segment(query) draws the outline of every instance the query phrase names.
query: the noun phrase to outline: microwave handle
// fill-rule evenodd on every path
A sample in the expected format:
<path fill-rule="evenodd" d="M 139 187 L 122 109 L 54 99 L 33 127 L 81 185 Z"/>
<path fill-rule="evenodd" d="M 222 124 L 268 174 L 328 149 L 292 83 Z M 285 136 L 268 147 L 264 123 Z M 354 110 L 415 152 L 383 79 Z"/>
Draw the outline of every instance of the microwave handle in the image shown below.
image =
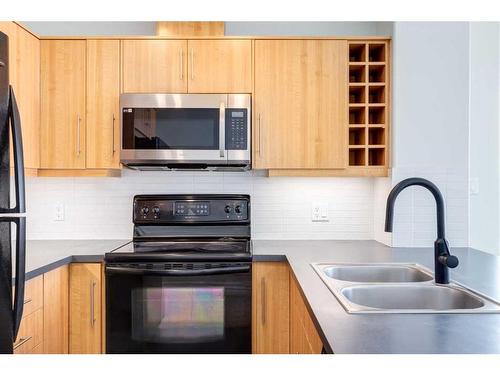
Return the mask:
<path fill-rule="evenodd" d="M 220 156 L 221 158 L 225 157 L 225 103 L 221 102 L 220 106 L 219 117 L 219 146 Z"/>
<path fill-rule="evenodd" d="M 223 267 L 218 268 L 194 270 L 159 270 L 149 269 L 131 268 L 116 266 L 106 266 L 106 273 L 118 274 L 139 275 L 173 276 L 194 276 L 213 275 L 222 274 L 241 273 L 245 273 L 250 271 L 251 267 L 249 264 L 245 266 Z"/>

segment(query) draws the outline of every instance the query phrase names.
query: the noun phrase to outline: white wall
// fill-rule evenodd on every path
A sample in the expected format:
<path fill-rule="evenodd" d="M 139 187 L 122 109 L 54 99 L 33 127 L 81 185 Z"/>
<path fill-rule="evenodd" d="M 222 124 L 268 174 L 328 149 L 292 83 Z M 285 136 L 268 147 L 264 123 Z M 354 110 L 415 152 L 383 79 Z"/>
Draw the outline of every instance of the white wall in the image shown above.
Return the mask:
<path fill-rule="evenodd" d="M 225 34 L 230 36 L 243 35 L 314 35 L 318 36 L 331 35 L 386 35 L 384 26 L 391 23 L 385 22 L 225 22 Z M 155 35 L 155 31 L 156 22 L 45 22 L 38 21 L 34 22 L 22 22 L 22 24 L 35 33 L 44 36 L 73 35 Z"/>
<path fill-rule="evenodd" d="M 478 186 L 478 192 L 471 191 L 470 200 L 470 246 L 495 253 L 499 253 L 500 229 L 499 211 L 500 203 L 499 172 L 500 171 L 499 152 L 499 79 L 500 59 L 499 52 L 500 44 L 499 23 L 473 22 L 470 26 L 470 78 L 471 86 L 470 109 L 470 172 L 471 184 Z"/>
<path fill-rule="evenodd" d="M 373 189 L 372 179 L 362 178 L 268 178 L 261 172 L 229 173 L 199 172 L 139 172 L 124 170 L 122 178 L 27 178 L 27 230 L 29 239 L 128 238 L 132 237 L 132 199 L 135 194 L 152 193 L 242 193 L 251 195 L 252 213 L 252 237 L 256 239 L 373 239 L 373 209 L 372 205 Z M 329 208 L 330 222 L 311 222 L 311 206 L 313 202 L 325 202 Z M 56 203 L 62 203 L 65 207 L 65 221 L 54 221 Z"/>
<path fill-rule="evenodd" d="M 321 36 L 336 35 L 340 36 L 347 35 L 387 35 L 384 29 L 379 29 L 379 24 L 389 24 L 386 22 L 225 22 L 225 35 L 309 35 Z"/>
<path fill-rule="evenodd" d="M 445 197 L 447 212 L 447 236 L 452 246 L 465 246 L 469 245 L 468 230 L 468 109 L 469 87 L 468 77 L 469 69 L 469 28 L 467 22 L 396 22 L 394 26 L 393 43 L 393 67 L 392 172 L 392 185 L 407 177 L 417 176 L 427 178 L 437 184 Z M 393 246 L 430 246 L 436 238 L 436 223 L 435 206 L 432 196 L 421 188 L 415 187 L 401 193 L 397 203 L 393 236 Z M 381 229 L 377 227 L 375 233 Z"/>
<path fill-rule="evenodd" d="M 31 22 L 21 22 L 23 25 L 36 34 L 42 36 L 59 36 L 102 35 L 156 35 L 156 22 L 123 22 L 119 21 L 101 22 L 97 21 L 87 22 L 80 21 L 76 22 L 62 22 L 40 21 L 35 21 Z"/>

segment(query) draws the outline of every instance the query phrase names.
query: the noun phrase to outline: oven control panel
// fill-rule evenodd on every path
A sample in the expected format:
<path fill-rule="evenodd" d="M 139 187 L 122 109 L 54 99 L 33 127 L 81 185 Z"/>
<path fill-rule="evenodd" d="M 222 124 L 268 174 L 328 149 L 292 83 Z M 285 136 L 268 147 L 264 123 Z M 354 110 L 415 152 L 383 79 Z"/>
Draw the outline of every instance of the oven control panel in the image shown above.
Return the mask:
<path fill-rule="evenodd" d="M 227 150 L 244 150 L 248 149 L 248 116 L 247 109 L 236 109 L 232 108 L 230 109 L 226 109 L 226 137 L 225 144 Z"/>
<path fill-rule="evenodd" d="M 250 219 L 250 200 L 249 196 L 243 195 L 229 195 L 221 196 L 217 195 L 218 199 L 207 195 L 180 196 L 176 195 L 167 195 L 163 196 L 135 196 L 134 201 L 133 221 L 137 224 L 163 224 L 202 223 L 212 222 L 216 223 L 223 222 L 248 223 Z"/>

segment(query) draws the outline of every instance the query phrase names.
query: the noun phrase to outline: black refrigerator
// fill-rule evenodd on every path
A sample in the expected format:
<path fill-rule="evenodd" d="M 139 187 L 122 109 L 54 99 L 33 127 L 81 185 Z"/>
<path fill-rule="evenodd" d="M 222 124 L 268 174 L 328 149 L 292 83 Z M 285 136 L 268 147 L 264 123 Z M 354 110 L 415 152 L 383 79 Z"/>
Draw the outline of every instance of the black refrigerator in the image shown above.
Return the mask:
<path fill-rule="evenodd" d="M 20 118 L 13 90 L 9 84 L 8 37 L 0 31 L 0 354 L 6 354 L 13 353 L 14 345 L 22 316 L 24 299 L 26 234 L 25 197 L 24 168 L 21 129 Z M 15 264 L 15 285 L 14 299 L 12 295 L 13 277 L 13 260 Z M 14 165 L 10 166 L 10 144 L 13 148 L 13 157 Z M 15 253 L 13 257 L 12 248 L 14 243 Z M 11 169 L 13 173 L 13 179 L 11 175 Z"/>

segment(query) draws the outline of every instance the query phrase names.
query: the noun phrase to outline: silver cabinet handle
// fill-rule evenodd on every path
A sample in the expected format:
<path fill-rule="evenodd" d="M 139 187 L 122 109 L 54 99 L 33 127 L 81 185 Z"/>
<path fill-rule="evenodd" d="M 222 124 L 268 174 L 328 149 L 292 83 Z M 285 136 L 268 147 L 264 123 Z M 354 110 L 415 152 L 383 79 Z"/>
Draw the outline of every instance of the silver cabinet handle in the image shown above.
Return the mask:
<path fill-rule="evenodd" d="M 5 67 L 5 63 L 4 62 L 0 60 L 0 67 Z"/>
<path fill-rule="evenodd" d="M 81 152 L 80 139 L 80 135 L 81 119 L 79 115 L 77 115 L 77 155 L 79 156 Z"/>
<path fill-rule="evenodd" d="M 191 61 L 191 80 L 194 80 L 194 50 L 192 47 L 190 51 Z"/>
<path fill-rule="evenodd" d="M 220 106 L 219 121 L 219 146 L 220 156 L 221 158 L 225 156 L 225 103 L 221 102 Z"/>
<path fill-rule="evenodd" d="M 265 325 L 266 323 L 266 288 L 265 277 L 261 278 L 261 307 L 262 305 L 261 318 L 262 324 Z"/>
<path fill-rule="evenodd" d="M 116 151 L 115 146 L 115 116 L 113 112 L 112 117 L 112 154 L 114 155 Z"/>
<path fill-rule="evenodd" d="M 95 297 L 95 291 L 96 283 L 95 281 L 91 281 L 90 290 L 90 319 L 91 327 L 94 327 L 95 325 L 96 320 L 95 317 L 95 305 L 94 307 L 95 301 L 94 303 Z"/>
<path fill-rule="evenodd" d="M 183 49 L 180 49 L 179 58 L 180 56 L 180 79 L 182 82 L 183 78 Z"/>
<path fill-rule="evenodd" d="M 258 119 L 258 137 L 257 141 L 258 147 L 258 152 L 259 158 L 261 155 L 261 115 L 259 112 Z"/>
<path fill-rule="evenodd" d="M 32 339 L 32 336 L 28 336 L 30 337 L 23 337 L 19 339 L 17 343 L 14 343 L 13 348 L 14 350 L 18 348 L 27 342 L 31 339 Z"/>

